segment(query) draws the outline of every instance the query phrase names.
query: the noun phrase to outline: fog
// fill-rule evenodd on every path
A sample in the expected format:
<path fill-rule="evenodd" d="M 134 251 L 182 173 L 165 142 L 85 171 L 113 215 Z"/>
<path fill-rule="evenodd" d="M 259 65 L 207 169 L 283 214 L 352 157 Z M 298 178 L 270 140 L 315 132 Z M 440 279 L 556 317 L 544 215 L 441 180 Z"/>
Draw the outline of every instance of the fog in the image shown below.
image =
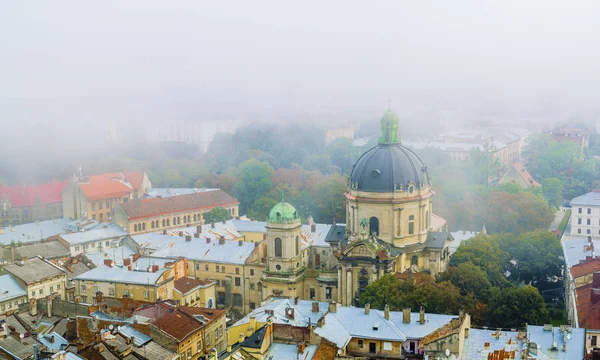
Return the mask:
<path fill-rule="evenodd" d="M 0 7 L 0 130 L 18 143 L 44 143 L 51 136 L 54 150 L 59 142 L 92 147 L 87 140 L 106 131 L 107 124 L 116 124 L 122 132 L 178 117 L 202 121 L 288 121 L 359 122 L 379 114 L 390 104 L 401 117 L 432 123 L 443 114 L 473 118 L 492 116 L 511 121 L 528 118 L 540 122 L 573 117 L 595 119 L 598 115 L 598 85 L 600 78 L 600 3 L 596 1 L 451 1 L 304 1 L 295 3 L 279 1 L 139 1 L 48 1 L 44 2 L 2 1 Z"/>

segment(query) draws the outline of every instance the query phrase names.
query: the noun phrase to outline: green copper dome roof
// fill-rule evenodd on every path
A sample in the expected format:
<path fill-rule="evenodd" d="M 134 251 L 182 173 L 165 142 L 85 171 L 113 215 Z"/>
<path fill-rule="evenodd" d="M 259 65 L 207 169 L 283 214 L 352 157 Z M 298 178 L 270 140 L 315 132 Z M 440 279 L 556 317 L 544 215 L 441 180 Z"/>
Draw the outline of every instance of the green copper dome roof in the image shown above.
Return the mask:
<path fill-rule="evenodd" d="M 381 136 L 379 139 L 379 144 L 393 144 L 400 143 L 400 139 L 397 135 L 399 124 L 399 119 L 395 113 L 389 108 L 383 115 L 380 120 L 381 132 Z"/>
<path fill-rule="evenodd" d="M 269 214 L 268 222 L 275 223 L 287 223 L 299 220 L 298 214 L 295 208 L 290 204 L 283 200 L 274 206 L 271 210 Z"/>

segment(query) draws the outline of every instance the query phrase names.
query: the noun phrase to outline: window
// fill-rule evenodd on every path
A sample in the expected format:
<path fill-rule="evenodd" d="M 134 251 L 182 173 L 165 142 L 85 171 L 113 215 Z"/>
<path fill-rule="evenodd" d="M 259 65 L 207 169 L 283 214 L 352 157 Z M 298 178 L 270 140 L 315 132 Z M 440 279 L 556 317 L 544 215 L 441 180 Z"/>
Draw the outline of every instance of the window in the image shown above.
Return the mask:
<path fill-rule="evenodd" d="M 75 251 L 79 251 L 80 249 L 80 247 L 79 246 L 75 246 Z"/>
<path fill-rule="evenodd" d="M 110 200 L 106 200 L 106 208 L 109 209 L 110 207 Z"/>
<path fill-rule="evenodd" d="M 155 228 L 154 223 L 154 221 L 151 221 L 151 229 L 154 229 Z"/>
<path fill-rule="evenodd" d="M 586 233 L 589 234 L 591 234 L 591 230 L 590 229 L 586 229 Z"/>
<path fill-rule="evenodd" d="M 86 285 L 82 284 L 81 283 L 80 290 L 82 292 L 86 292 L 87 290 Z"/>
<path fill-rule="evenodd" d="M 592 337 L 591 335 L 591 346 L 596 346 L 597 344 L 597 336 L 593 335 Z"/>
<path fill-rule="evenodd" d="M 578 229 L 578 234 L 581 234 L 582 230 L 581 232 L 581 229 Z"/>
<path fill-rule="evenodd" d="M 123 201 L 124 203 L 128 202 L 129 198 L 125 197 L 124 199 L 123 197 Z"/>
<path fill-rule="evenodd" d="M 414 233 L 414 215 L 410 215 L 409 218 L 409 231 L 408 229 L 409 235 L 413 235 Z"/>
<path fill-rule="evenodd" d="M 210 336 L 208 333 L 205 338 L 205 342 L 206 346 L 209 346 L 210 344 Z"/>
<path fill-rule="evenodd" d="M 96 203 L 94 202 L 92 202 L 92 210 L 96 210 Z"/>
<path fill-rule="evenodd" d="M 216 265 L 216 272 L 219 272 L 219 268 L 220 269 L 218 265 Z"/>
<path fill-rule="evenodd" d="M 162 219 L 162 225 L 164 228 L 165 224 L 165 219 Z"/>
<path fill-rule="evenodd" d="M 110 245 L 110 241 L 106 241 L 105 244 L 106 247 L 109 247 Z"/>
<path fill-rule="evenodd" d="M 138 228 L 137 224 L 134 224 L 134 232 L 137 232 L 138 230 Z"/>
<path fill-rule="evenodd" d="M 35 297 L 35 291 L 32 291 L 31 294 L 32 297 Z"/>
<path fill-rule="evenodd" d="M 129 296 L 130 295 L 130 291 L 128 290 L 124 290 L 123 296 L 124 295 L 125 296 Z"/>
<path fill-rule="evenodd" d="M 578 218 L 578 224 L 581 225 L 582 223 L 582 219 L 580 218 Z"/>
<path fill-rule="evenodd" d="M 147 299 L 149 298 L 149 291 L 144 291 L 144 298 Z"/>
<path fill-rule="evenodd" d="M 177 223 L 177 218 L 175 217 L 173 217 L 173 225 L 176 225 Z"/>
<path fill-rule="evenodd" d="M 255 288 L 255 284 L 254 283 L 250 283 L 249 286 L 249 288 L 250 290 L 254 290 Z"/>
<path fill-rule="evenodd" d="M 419 256 L 415 255 L 413 257 L 412 255 L 411 262 L 411 266 L 414 265 L 414 266 L 418 266 L 418 257 Z"/>
<path fill-rule="evenodd" d="M 6 304 L 8 305 L 8 309 L 11 309 L 12 308 L 12 304 L 13 303 L 9 302 Z"/>
<path fill-rule="evenodd" d="M 170 219 L 166 219 L 166 226 L 170 226 Z"/>
<path fill-rule="evenodd" d="M 241 287 L 241 281 L 240 277 L 235 277 L 235 286 L 239 287 L 240 285 Z"/>
<path fill-rule="evenodd" d="M 282 257 L 282 240 L 278 237 L 274 239 L 274 243 L 275 251 L 274 256 L 277 257 Z"/>
<path fill-rule="evenodd" d="M 222 266 L 221 269 L 224 274 L 225 272 L 225 266 Z"/>
<path fill-rule="evenodd" d="M 145 223 L 142 223 L 142 230 L 145 231 L 146 230 L 146 226 Z"/>
<path fill-rule="evenodd" d="M 101 210 L 103 209 L 103 205 L 102 201 L 99 201 L 98 203 L 100 211 Z"/>
<path fill-rule="evenodd" d="M 83 303 L 87 303 L 87 296 L 81 296 L 81 302 Z"/>
<path fill-rule="evenodd" d="M 5 309 L 5 304 L 2 304 L 0 308 L 2 310 L 0 311 L 5 311 L 6 307 Z"/>
<path fill-rule="evenodd" d="M 591 219 L 587 219 L 587 225 L 591 225 Z"/>
<path fill-rule="evenodd" d="M 40 294 L 38 295 L 43 295 L 44 292 L 43 289 L 39 289 L 38 293 Z"/>
<path fill-rule="evenodd" d="M 377 217 L 371 217 L 369 221 L 369 235 L 375 235 L 375 236 L 379 235 L 379 222 Z"/>
<path fill-rule="evenodd" d="M 110 296 L 114 296 L 115 294 L 115 288 L 110 287 L 108 290 L 109 290 L 109 294 Z"/>
<path fill-rule="evenodd" d="M 186 360 L 186 356 L 184 351 L 183 353 L 181 353 L 180 359 L 182 360 Z"/>
<path fill-rule="evenodd" d="M 59 290 L 61 289 L 61 285 L 59 284 L 56 285 L 58 291 Z"/>
<path fill-rule="evenodd" d="M 94 213 L 92 216 L 92 220 L 95 221 L 96 221 L 96 216 Z"/>
<path fill-rule="evenodd" d="M 256 304 L 254 302 L 250 302 L 249 304 L 250 310 L 254 310 L 256 308 Z"/>
<path fill-rule="evenodd" d="M 591 208 L 587 208 L 587 214 L 590 215 L 591 213 L 592 208 L 591 210 Z"/>
<path fill-rule="evenodd" d="M 241 294 L 233 294 L 233 306 L 236 307 L 242 307 L 242 298 Z"/>
<path fill-rule="evenodd" d="M 54 291 L 54 286 L 50 286 L 49 289 L 50 293 L 53 293 Z"/>
<path fill-rule="evenodd" d="M 314 288 L 310 288 L 310 299 L 313 300 L 315 299 L 315 290 Z"/>
<path fill-rule="evenodd" d="M 358 348 L 362 348 L 360 349 L 364 348 L 364 344 L 363 340 L 358 340 Z"/>
<path fill-rule="evenodd" d="M 200 353 L 202 349 L 201 342 L 202 341 L 198 341 L 197 344 L 197 353 Z"/>
<path fill-rule="evenodd" d="M 296 253 L 294 254 L 299 255 L 300 255 L 300 240 L 298 236 L 296 236 L 295 244 L 296 246 Z"/>
<path fill-rule="evenodd" d="M 239 268 L 235 268 L 235 271 L 236 275 L 239 275 L 240 271 L 239 272 Z"/>
<path fill-rule="evenodd" d="M 250 276 L 254 276 L 254 269 L 250 269 Z"/>
<path fill-rule="evenodd" d="M 582 212 L 582 208 L 580 208 L 582 207 L 578 208 L 578 213 L 581 214 Z"/>
<path fill-rule="evenodd" d="M 209 265 L 207 264 L 205 264 L 205 271 L 208 271 L 209 269 Z"/>
<path fill-rule="evenodd" d="M 192 353 L 191 348 L 187 350 L 187 355 L 188 359 L 191 359 L 192 357 Z"/>
<path fill-rule="evenodd" d="M 327 300 L 331 300 L 332 298 L 332 287 L 326 287 L 326 291 L 325 292 L 326 298 Z"/>
<path fill-rule="evenodd" d="M 219 328 L 215 329 L 215 338 L 218 339 L 219 335 L 219 329 L 217 329 Z"/>
<path fill-rule="evenodd" d="M 99 216 L 99 222 L 103 222 L 104 218 L 103 214 L 104 215 L 105 214 L 100 213 Z"/>

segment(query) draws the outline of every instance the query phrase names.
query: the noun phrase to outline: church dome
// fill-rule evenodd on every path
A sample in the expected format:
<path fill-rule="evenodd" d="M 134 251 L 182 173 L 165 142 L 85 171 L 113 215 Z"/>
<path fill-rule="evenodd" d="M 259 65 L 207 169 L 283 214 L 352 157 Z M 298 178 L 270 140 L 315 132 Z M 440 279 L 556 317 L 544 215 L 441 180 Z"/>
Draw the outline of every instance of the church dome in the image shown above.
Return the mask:
<path fill-rule="evenodd" d="M 397 137 L 398 123 L 398 118 L 391 110 L 387 110 L 381 119 L 381 126 L 382 134 L 379 140 L 379 144 L 362 155 L 355 164 L 350 175 L 350 189 L 369 192 L 413 191 L 430 185 L 427 169 L 419 157 L 411 150 L 401 145 L 401 139 Z"/>
<path fill-rule="evenodd" d="M 290 204 L 283 200 L 274 206 L 270 211 L 268 219 L 268 222 L 273 223 L 288 223 L 298 221 L 299 217 L 297 212 L 295 208 Z"/>

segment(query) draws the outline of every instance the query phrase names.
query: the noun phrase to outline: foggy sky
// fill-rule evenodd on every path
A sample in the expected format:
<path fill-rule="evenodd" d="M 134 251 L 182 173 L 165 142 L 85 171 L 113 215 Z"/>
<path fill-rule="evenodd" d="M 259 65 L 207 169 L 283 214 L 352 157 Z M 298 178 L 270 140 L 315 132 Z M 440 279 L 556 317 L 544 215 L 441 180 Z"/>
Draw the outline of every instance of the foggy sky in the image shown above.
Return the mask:
<path fill-rule="evenodd" d="M 73 131 L 91 132 L 105 120 L 121 122 L 156 120 L 187 114 L 204 121 L 222 113 L 225 119 L 263 118 L 273 120 L 297 119 L 307 114 L 340 114 L 352 121 L 383 112 L 391 99 L 392 107 L 401 115 L 450 111 L 517 117 L 580 114 L 597 117 L 600 76 L 600 1 L 347 1 L 99 1 L 0 1 L 0 126 L 16 129 L 70 124 Z"/>

